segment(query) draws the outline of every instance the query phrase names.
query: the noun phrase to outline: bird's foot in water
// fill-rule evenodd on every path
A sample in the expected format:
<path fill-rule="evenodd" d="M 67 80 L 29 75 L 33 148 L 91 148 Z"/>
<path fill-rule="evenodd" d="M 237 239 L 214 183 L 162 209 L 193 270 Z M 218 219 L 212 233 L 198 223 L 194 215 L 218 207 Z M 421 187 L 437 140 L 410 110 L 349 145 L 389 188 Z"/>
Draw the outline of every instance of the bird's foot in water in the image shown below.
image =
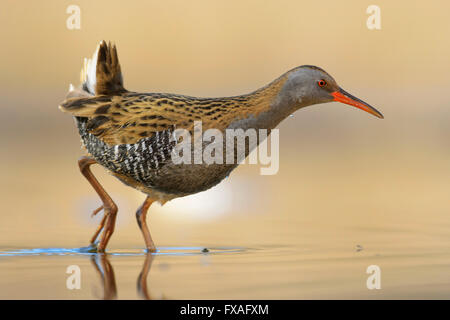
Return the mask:
<path fill-rule="evenodd" d="M 79 251 L 83 253 L 99 253 L 98 246 L 97 247 L 98 241 L 97 241 L 93 243 L 92 243 L 88 246 L 79 248 Z"/>
<path fill-rule="evenodd" d="M 146 253 L 155 253 L 157 252 L 157 248 L 155 247 L 151 247 L 149 248 L 145 248 L 144 251 Z"/>

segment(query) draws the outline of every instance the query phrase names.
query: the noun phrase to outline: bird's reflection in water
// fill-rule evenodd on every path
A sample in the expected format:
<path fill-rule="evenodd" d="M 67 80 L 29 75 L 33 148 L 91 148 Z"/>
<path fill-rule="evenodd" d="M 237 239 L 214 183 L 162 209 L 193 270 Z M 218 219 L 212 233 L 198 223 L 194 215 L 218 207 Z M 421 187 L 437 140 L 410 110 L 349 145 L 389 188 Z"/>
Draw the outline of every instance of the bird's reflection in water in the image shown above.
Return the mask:
<path fill-rule="evenodd" d="M 137 292 L 140 297 L 147 300 L 150 300 L 151 298 L 148 292 L 147 281 L 147 277 L 150 270 L 153 259 L 153 255 L 149 253 L 147 253 L 145 259 L 142 269 L 138 277 L 137 282 Z"/>
<path fill-rule="evenodd" d="M 104 293 L 102 298 L 105 300 L 117 299 L 117 289 L 115 276 L 113 268 L 110 262 L 107 254 L 96 254 L 91 256 L 91 261 L 101 278 Z M 154 258 L 151 253 L 146 253 L 144 263 L 142 269 L 137 279 L 137 294 L 142 298 L 147 300 L 151 300 L 150 294 L 148 292 L 147 281 L 147 277 L 151 267 L 152 262 Z"/>

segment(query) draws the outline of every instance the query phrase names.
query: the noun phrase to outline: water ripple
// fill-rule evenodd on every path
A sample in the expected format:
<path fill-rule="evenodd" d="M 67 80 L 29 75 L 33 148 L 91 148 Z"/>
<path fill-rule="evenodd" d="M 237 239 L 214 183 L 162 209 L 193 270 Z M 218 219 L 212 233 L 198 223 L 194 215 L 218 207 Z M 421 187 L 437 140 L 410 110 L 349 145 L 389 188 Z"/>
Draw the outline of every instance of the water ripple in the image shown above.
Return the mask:
<path fill-rule="evenodd" d="M 70 248 L 39 248 L 17 249 L 6 249 L 0 250 L 0 257 L 5 256 L 52 256 L 83 255 L 87 256 L 101 254 L 96 252 L 95 247 Z M 242 247 L 195 247 L 174 246 L 170 247 L 158 247 L 156 252 L 151 255 L 168 255 L 183 256 L 219 254 L 231 254 L 247 252 L 250 250 Z M 148 253 L 143 249 L 115 249 L 105 252 L 109 255 L 120 256 L 136 256 L 145 255 Z"/>

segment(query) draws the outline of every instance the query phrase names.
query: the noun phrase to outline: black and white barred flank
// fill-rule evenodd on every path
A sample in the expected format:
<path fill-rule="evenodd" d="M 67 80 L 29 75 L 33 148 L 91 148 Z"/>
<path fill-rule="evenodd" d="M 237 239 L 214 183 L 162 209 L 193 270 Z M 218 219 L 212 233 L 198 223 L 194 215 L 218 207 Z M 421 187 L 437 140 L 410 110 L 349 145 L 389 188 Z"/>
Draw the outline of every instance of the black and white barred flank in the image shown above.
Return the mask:
<path fill-rule="evenodd" d="M 176 143 L 175 139 L 173 139 L 173 130 L 168 130 L 157 132 L 154 136 L 140 139 L 136 144 L 121 144 L 110 146 L 94 135 L 88 132 L 86 128 L 89 118 L 75 117 L 75 119 L 83 144 L 96 161 L 111 171 L 134 179 L 149 187 L 154 186 L 153 179 L 158 175 L 158 171 L 171 161 L 171 152 Z"/>

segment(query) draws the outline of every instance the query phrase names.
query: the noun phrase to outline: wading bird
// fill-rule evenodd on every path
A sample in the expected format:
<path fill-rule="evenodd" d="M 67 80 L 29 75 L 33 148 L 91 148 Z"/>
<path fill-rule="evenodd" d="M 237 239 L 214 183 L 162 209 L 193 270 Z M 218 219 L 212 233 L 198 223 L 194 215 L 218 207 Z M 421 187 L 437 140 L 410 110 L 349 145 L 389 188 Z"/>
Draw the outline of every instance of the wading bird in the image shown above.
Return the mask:
<path fill-rule="evenodd" d="M 384 117 L 373 107 L 343 90 L 329 74 L 319 67 L 308 65 L 299 66 L 285 73 L 267 85 L 251 93 L 238 96 L 217 98 L 199 98 L 176 94 L 156 93 L 136 93 L 124 89 L 121 70 L 115 45 L 101 41 L 91 60 L 86 58 L 81 73 L 81 86 L 75 89 L 71 84 L 67 98 L 58 106 L 61 110 L 74 116 L 82 142 L 88 154 L 78 161 L 80 170 L 95 190 L 103 203 L 93 214 L 104 210 L 104 216 L 90 242 L 100 252 L 104 251 L 113 232 L 118 208 L 89 169 L 96 162 L 124 183 L 148 195 L 135 214 L 149 252 L 156 251 L 146 221 L 147 210 L 155 200 L 163 204 L 170 200 L 209 189 L 223 180 L 239 164 L 175 164 L 170 156 L 175 144 L 170 137 L 175 128 L 185 128 L 192 131 L 194 121 L 202 121 L 203 128 L 214 128 L 224 132 L 227 128 L 258 129 L 273 129 L 284 119 L 299 109 L 311 105 L 335 101 L 354 106 L 380 118 Z M 102 231 L 100 242 L 96 247 L 96 240 Z"/>

